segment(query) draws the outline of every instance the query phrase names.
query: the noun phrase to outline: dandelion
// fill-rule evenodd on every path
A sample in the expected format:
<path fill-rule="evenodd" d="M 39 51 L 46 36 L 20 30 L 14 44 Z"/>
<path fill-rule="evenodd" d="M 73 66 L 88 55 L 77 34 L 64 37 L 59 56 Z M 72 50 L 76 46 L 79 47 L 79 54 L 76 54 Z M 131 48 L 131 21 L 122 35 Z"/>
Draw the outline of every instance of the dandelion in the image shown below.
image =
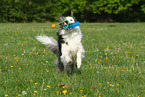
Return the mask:
<path fill-rule="evenodd" d="M 88 96 L 86 95 L 84 95 L 84 97 Z"/>
<path fill-rule="evenodd" d="M 114 87 L 114 85 L 111 86 Z"/>
<path fill-rule="evenodd" d="M 107 67 L 104 67 L 105 70 Z"/>
<path fill-rule="evenodd" d="M 21 67 L 18 68 L 21 69 Z"/>
<path fill-rule="evenodd" d="M 13 68 L 13 66 L 10 67 Z"/>
<path fill-rule="evenodd" d="M 39 83 L 34 83 L 34 85 L 37 85 Z"/>
<path fill-rule="evenodd" d="M 34 93 L 37 93 L 37 91 L 34 91 Z"/>
<path fill-rule="evenodd" d="M 97 59 L 94 61 L 97 62 Z"/>
<path fill-rule="evenodd" d="M 80 92 L 83 92 L 83 90 L 80 90 Z"/>
<path fill-rule="evenodd" d="M 31 79 L 30 81 L 32 82 L 34 80 Z"/>
<path fill-rule="evenodd" d="M 25 95 L 28 93 L 26 91 L 22 91 L 22 94 Z"/>
<path fill-rule="evenodd" d="M 116 85 L 119 86 L 119 84 Z"/>
<path fill-rule="evenodd" d="M 60 91 L 56 91 L 57 95 L 59 92 Z"/>
<path fill-rule="evenodd" d="M 64 88 L 65 88 L 65 86 L 61 87 Z"/>
<path fill-rule="evenodd" d="M 43 89 L 45 91 L 48 89 Z"/>
<path fill-rule="evenodd" d="M 8 97 L 8 94 L 6 94 L 5 97 Z"/>
<path fill-rule="evenodd" d="M 18 94 L 18 96 L 23 96 L 20 94 Z"/>
<path fill-rule="evenodd" d="M 73 93 L 68 93 L 71 95 Z"/>
<path fill-rule="evenodd" d="M 48 63 L 48 61 L 45 62 Z"/>
<path fill-rule="evenodd" d="M 102 85 L 100 82 L 99 85 Z"/>
<path fill-rule="evenodd" d="M 66 94 L 67 92 L 67 90 L 64 90 L 63 93 Z"/>
<path fill-rule="evenodd" d="M 108 58 L 109 57 L 106 57 L 106 61 Z"/>
<path fill-rule="evenodd" d="M 51 88 L 49 87 L 51 86 L 47 85 L 48 88 Z"/>

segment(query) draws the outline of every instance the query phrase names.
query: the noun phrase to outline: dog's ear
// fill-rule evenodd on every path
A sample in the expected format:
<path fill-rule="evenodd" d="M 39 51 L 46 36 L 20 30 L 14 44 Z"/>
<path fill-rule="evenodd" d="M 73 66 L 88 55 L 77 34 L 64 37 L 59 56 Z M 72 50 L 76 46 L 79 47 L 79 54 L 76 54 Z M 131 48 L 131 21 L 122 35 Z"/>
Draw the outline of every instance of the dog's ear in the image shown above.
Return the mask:
<path fill-rule="evenodd" d="M 75 21 L 76 23 L 77 21 L 77 19 L 73 16 L 72 16 Z"/>
<path fill-rule="evenodd" d="M 63 16 L 57 15 L 57 16 L 61 22 L 62 20 L 63 22 L 64 17 Z"/>

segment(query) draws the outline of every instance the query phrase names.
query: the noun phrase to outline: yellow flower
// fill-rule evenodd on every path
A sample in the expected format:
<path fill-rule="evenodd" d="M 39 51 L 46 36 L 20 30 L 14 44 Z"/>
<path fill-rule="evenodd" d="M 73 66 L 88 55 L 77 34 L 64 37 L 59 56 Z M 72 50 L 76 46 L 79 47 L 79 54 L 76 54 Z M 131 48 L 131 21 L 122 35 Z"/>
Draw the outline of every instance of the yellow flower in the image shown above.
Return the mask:
<path fill-rule="evenodd" d="M 61 87 L 64 88 L 65 88 L 65 86 Z"/>
<path fill-rule="evenodd" d="M 45 91 L 48 89 L 43 89 Z"/>
<path fill-rule="evenodd" d="M 83 90 L 80 90 L 80 92 L 83 92 Z"/>
<path fill-rule="evenodd" d="M 12 68 L 14 67 L 12 66 L 11 66 Z"/>
<path fill-rule="evenodd" d="M 105 70 L 107 67 L 104 67 Z"/>
<path fill-rule="evenodd" d="M 32 82 L 34 80 L 31 79 L 30 81 Z"/>
<path fill-rule="evenodd" d="M 37 85 L 39 83 L 34 83 L 34 85 Z"/>
<path fill-rule="evenodd" d="M 116 85 L 119 86 L 119 84 Z"/>
<path fill-rule="evenodd" d="M 66 94 L 67 92 L 67 90 L 64 90 L 63 93 Z"/>
<path fill-rule="evenodd" d="M 56 91 L 56 93 L 59 93 L 59 91 Z"/>
<path fill-rule="evenodd" d="M 111 86 L 114 87 L 114 85 Z"/>
<path fill-rule="evenodd" d="M 51 86 L 47 85 L 48 88 L 51 88 L 49 87 Z"/>
<path fill-rule="evenodd" d="M 8 94 L 6 94 L 5 97 L 8 97 Z"/>
<path fill-rule="evenodd" d="M 48 61 L 45 62 L 48 63 Z"/>
<path fill-rule="evenodd" d="M 18 94 L 18 96 L 23 96 L 20 94 Z"/>
<path fill-rule="evenodd" d="M 37 91 L 34 91 L 34 93 L 37 93 Z"/>
<path fill-rule="evenodd" d="M 84 97 L 88 96 L 86 95 L 84 95 Z"/>
<path fill-rule="evenodd" d="M 71 95 L 73 93 L 68 93 Z"/>
<path fill-rule="evenodd" d="M 108 58 L 109 57 L 106 57 L 106 61 Z"/>
<path fill-rule="evenodd" d="M 94 61 L 97 62 L 97 59 Z"/>
<path fill-rule="evenodd" d="M 18 68 L 21 69 L 21 67 Z"/>
<path fill-rule="evenodd" d="M 98 84 L 101 85 L 101 83 Z"/>

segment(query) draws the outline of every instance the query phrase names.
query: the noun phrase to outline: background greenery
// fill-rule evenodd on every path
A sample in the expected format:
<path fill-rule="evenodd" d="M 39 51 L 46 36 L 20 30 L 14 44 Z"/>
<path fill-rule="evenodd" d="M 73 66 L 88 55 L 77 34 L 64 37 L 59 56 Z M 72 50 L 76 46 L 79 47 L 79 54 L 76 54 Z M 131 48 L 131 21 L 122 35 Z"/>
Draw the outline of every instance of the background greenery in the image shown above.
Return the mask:
<path fill-rule="evenodd" d="M 35 39 L 35 36 L 42 34 L 56 38 L 56 33 L 57 29 L 51 29 L 51 23 L 1 23 L 0 26 L 0 97 L 20 97 L 18 96 L 27 97 L 84 97 L 145 97 L 145 59 L 145 23 L 88 23 L 81 23 L 81 28 L 83 35 L 82 43 L 83 43 L 85 50 L 85 57 L 83 60 L 81 68 L 80 67 L 81 74 L 75 73 L 71 76 L 67 76 L 67 74 L 57 73 L 53 62 L 55 61 L 56 57 L 54 54 L 47 50 L 47 48 L 40 43 Z"/>
<path fill-rule="evenodd" d="M 145 21 L 145 0 L 1 0 L 0 3 L 0 22 L 40 22 L 53 21 L 57 20 L 56 15 L 58 14 L 66 16 L 71 15 L 71 12 L 79 21 L 84 22 L 97 22 L 95 21 L 104 22 L 138 22 Z"/>

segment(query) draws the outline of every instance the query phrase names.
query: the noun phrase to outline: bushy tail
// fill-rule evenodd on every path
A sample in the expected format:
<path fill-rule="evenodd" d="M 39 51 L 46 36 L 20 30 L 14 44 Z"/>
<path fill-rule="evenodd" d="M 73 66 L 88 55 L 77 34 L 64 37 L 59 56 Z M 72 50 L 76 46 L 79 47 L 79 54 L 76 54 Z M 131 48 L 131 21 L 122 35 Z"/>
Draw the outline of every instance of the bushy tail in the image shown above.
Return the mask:
<path fill-rule="evenodd" d="M 42 36 L 38 36 L 35 38 L 47 47 L 47 48 L 55 54 L 57 55 L 58 49 L 58 44 L 56 40 L 52 37 Z"/>

